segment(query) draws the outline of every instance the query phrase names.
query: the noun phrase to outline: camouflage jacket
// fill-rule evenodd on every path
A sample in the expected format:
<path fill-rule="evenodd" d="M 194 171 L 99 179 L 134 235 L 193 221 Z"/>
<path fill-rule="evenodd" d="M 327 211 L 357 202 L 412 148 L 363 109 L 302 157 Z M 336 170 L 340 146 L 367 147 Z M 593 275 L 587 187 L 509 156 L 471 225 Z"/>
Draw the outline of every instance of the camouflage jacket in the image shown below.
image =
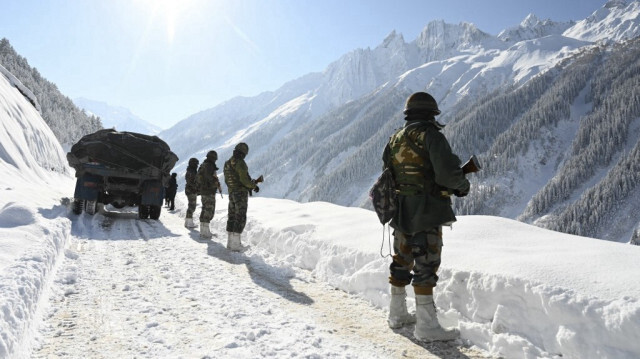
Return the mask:
<path fill-rule="evenodd" d="M 191 166 L 187 168 L 185 176 L 185 194 L 189 195 L 194 194 L 198 194 L 198 188 L 196 176 L 197 176 L 197 167 L 195 166 L 191 167 Z"/>
<path fill-rule="evenodd" d="M 407 121 L 405 126 L 392 135 L 384 151 L 383 156 L 385 167 L 389 166 L 392 170 L 397 184 L 398 196 L 398 209 L 394 217 L 391 221 L 390 226 L 404 233 L 413 234 L 438 226 L 451 224 L 456 221 L 449 196 L 440 195 L 442 190 L 468 192 L 470 185 L 460 167 L 461 160 L 453 153 L 447 140 L 433 121 L 427 118 L 419 121 Z"/>
<path fill-rule="evenodd" d="M 223 169 L 225 182 L 228 188 L 229 193 L 237 191 L 247 191 L 256 188 L 256 185 L 251 178 L 248 172 L 248 168 L 245 161 L 241 159 L 233 156 L 227 161 L 226 161 Z"/>
<path fill-rule="evenodd" d="M 205 159 L 199 168 L 196 176 L 197 180 L 198 192 L 201 195 L 215 195 L 219 186 L 219 181 L 217 177 L 217 168 L 214 162 L 208 159 Z"/>

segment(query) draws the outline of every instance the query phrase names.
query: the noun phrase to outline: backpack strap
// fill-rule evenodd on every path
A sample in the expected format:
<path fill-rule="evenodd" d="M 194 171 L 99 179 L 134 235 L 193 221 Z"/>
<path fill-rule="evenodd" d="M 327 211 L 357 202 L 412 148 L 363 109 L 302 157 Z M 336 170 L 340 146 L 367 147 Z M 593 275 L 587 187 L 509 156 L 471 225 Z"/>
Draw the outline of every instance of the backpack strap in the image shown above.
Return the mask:
<path fill-rule="evenodd" d="M 424 127 L 425 131 L 429 124 L 424 122 L 417 122 L 419 123 L 412 124 L 406 127 L 403 136 L 406 141 L 411 149 L 419 155 L 425 162 L 430 160 L 428 152 L 424 149 L 419 147 L 408 135 L 409 129 Z M 423 166 L 423 175 L 425 183 L 425 189 L 435 196 L 438 192 L 435 181 L 431 178 L 429 178 L 428 174 Z"/>

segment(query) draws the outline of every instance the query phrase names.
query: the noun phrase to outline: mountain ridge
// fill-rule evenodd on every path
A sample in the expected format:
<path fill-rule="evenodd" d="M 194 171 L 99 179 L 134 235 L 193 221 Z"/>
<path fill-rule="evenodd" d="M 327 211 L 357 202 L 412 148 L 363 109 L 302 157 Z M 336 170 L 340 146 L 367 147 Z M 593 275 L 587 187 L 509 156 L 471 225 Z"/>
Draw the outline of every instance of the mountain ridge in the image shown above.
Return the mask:
<path fill-rule="evenodd" d="M 547 203 L 544 210 L 532 211 L 551 188 L 544 182 L 573 172 L 563 169 L 562 159 L 578 158 L 569 153 L 552 160 L 543 158 L 555 151 L 571 151 L 575 135 L 586 129 L 579 122 L 597 108 L 584 99 L 595 94 L 590 89 L 594 72 L 606 76 L 601 64 L 607 62 L 607 54 L 626 51 L 634 46 L 621 41 L 639 36 L 640 30 L 632 25 L 640 22 L 640 2 L 607 3 L 584 20 L 564 22 L 541 20 L 531 13 L 518 25 L 492 36 L 467 23 L 452 25 L 440 20 L 431 21 L 414 40 L 407 43 L 402 35 L 392 30 L 376 48 L 357 49 L 342 56 L 320 73 L 313 73 L 285 84 L 282 88 L 250 98 L 236 98 L 187 118 L 161 134 L 181 158 L 176 171 L 181 173 L 189 157 L 201 157 L 210 149 L 218 150 L 220 160 L 228 158 L 235 143 L 243 141 L 250 145 L 249 168 L 267 179 L 260 195 L 304 201 L 327 201 L 341 205 L 370 207 L 367 192 L 380 170 L 382 149 L 389 135 L 404 123 L 402 112 L 405 99 L 413 92 L 426 91 L 434 95 L 442 111 L 441 120 L 448 124 L 445 133 L 461 158 L 477 152 L 487 163 L 486 173 L 472 178 L 473 186 L 479 190 L 455 205 L 460 214 L 494 214 L 572 233 L 587 233 L 618 241 L 627 241 L 632 229 L 614 236 L 590 228 L 585 231 L 556 223 L 572 221 L 566 212 L 590 190 L 607 187 L 614 182 L 592 178 L 607 175 L 601 171 L 583 177 L 591 186 L 573 187 L 566 198 Z M 539 164 L 539 181 L 530 181 L 518 162 Z M 491 166 L 490 156 L 502 156 L 505 150 L 515 158 L 501 159 Z M 540 126 L 540 130 L 520 132 L 531 126 Z M 605 89 L 596 90 L 600 96 L 608 96 Z M 548 116 L 549 122 L 537 121 L 540 116 Z M 628 220 L 628 227 L 640 226 Z M 473 136 L 485 138 L 480 143 Z M 624 161 L 618 154 L 616 161 Z"/>
<path fill-rule="evenodd" d="M 94 115 L 100 117 L 104 128 L 114 128 L 120 131 L 125 131 L 136 132 L 146 134 L 155 135 L 163 130 L 161 128 L 146 121 L 134 114 L 127 108 L 120 106 L 114 106 L 104 102 L 79 97 L 72 100 L 76 105 L 86 111 L 90 115 Z"/>

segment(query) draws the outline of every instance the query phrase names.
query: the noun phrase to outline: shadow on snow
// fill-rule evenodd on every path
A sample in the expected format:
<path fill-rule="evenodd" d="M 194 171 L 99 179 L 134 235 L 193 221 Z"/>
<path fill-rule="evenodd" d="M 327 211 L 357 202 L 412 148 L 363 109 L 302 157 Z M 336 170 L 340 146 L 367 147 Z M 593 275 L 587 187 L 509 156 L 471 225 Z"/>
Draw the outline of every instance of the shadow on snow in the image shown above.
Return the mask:
<path fill-rule="evenodd" d="M 203 240 L 199 238 L 199 231 L 191 230 L 190 236 L 193 241 L 207 244 L 207 254 L 218 259 L 234 265 L 245 265 L 249 275 L 254 283 L 276 294 L 289 301 L 303 305 L 310 305 L 314 303 L 312 299 L 304 293 L 295 290 L 290 282 L 292 277 L 288 275 L 282 269 L 269 265 L 260 256 L 248 256 L 244 253 L 240 252 L 231 252 L 222 244 L 213 240 Z M 219 237 L 214 232 L 214 238 Z"/>

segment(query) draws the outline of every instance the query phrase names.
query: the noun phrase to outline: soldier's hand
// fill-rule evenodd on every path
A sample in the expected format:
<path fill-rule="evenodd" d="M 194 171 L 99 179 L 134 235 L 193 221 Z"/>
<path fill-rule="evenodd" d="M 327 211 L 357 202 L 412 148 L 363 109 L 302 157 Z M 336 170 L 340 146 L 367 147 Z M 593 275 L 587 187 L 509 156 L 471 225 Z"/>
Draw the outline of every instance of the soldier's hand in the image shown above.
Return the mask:
<path fill-rule="evenodd" d="M 255 191 L 257 194 L 259 191 L 259 187 L 257 186 L 252 190 Z"/>

